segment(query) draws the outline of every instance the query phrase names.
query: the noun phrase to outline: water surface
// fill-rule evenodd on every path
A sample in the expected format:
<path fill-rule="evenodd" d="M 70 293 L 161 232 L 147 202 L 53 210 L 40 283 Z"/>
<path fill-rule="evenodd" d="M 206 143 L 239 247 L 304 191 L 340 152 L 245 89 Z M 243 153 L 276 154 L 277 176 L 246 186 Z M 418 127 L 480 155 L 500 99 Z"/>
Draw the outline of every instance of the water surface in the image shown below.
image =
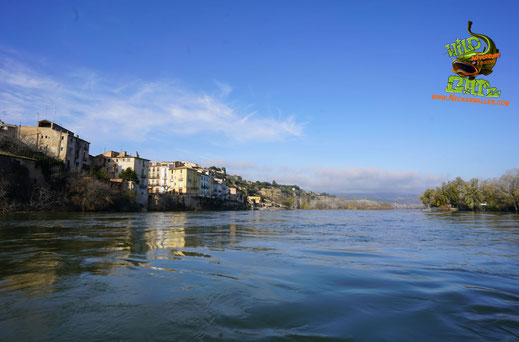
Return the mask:
<path fill-rule="evenodd" d="M 248 211 L 241 212 L 166 213 L 22 214 L 0 216 L 0 341 L 191 341 L 234 340 L 333 341 L 519 341 L 519 215 L 464 213 L 424 213 L 417 211 Z"/>

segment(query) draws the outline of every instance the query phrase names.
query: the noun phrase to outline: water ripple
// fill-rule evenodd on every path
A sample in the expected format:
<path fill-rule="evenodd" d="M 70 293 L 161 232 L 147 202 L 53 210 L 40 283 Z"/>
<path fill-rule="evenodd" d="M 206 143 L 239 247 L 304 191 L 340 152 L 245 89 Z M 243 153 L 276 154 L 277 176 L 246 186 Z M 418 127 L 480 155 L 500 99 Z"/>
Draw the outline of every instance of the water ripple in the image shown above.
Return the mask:
<path fill-rule="evenodd" d="M 154 341 L 278 340 L 284 341 L 514 341 L 519 339 L 519 219 L 518 215 L 477 213 L 424 213 L 417 211 L 291 211 L 255 212 L 156 213 L 29 213 L 0 216 L 0 340 L 55 341 L 63 340 Z"/>

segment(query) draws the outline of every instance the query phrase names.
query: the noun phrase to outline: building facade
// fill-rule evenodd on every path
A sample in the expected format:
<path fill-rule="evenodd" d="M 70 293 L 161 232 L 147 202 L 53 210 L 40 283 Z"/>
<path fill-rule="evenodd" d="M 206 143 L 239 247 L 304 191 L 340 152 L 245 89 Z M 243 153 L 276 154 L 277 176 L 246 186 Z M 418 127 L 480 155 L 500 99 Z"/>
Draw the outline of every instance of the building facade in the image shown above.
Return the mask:
<path fill-rule="evenodd" d="M 177 162 L 152 162 L 149 166 L 149 181 L 148 186 L 149 192 L 154 193 L 165 193 L 169 192 L 168 177 L 169 173 L 169 169 L 174 168 Z"/>
<path fill-rule="evenodd" d="M 195 169 L 185 166 L 169 169 L 168 182 L 168 186 L 169 192 L 179 194 L 200 195 L 200 184 L 201 174 Z"/>
<path fill-rule="evenodd" d="M 18 126 L 18 138 L 25 143 L 48 155 L 63 161 L 68 169 L 75 171 L 79 171 L 90 167 L 89 149 L 90 143 L 87 141 L 79 138 L 79 135 L 74 135 L 74 133 L 48 120 L 40 120 L 36 126 Z"/>
<path fill-rule="evenodd" d="M 204 170 L 198 170 L 198 171 L 200 174 L 200 195 L 205 197 L 209 197 L 210 195 L 210 185 L 209 187 L 210 181 L 210 177 L 208 173 L 204 172 Z"/>
<path fill-rule="evenodd" d="M 225 180 L 220 178 L 215 178 L 214 181 L 215 181 L 213 187 L 213 196 L 216 198 L 221 199 L 225 199 L 223 200 L 229 199 L 229 189 L 226 184 Z"/>

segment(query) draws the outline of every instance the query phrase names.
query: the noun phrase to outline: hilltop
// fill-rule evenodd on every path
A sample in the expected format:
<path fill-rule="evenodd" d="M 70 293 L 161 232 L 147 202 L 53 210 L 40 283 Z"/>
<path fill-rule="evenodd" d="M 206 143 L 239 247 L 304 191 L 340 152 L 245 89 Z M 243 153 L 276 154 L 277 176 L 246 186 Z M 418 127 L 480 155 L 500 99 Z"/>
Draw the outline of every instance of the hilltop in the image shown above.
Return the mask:
<path fill-rule="evenodd" d="M 273 183 L 256 181 L 254 182 L 242 179 L 242 177 L 237 175 L 227 175 L 227 182 L 229 186 L 234 186 L 245 192 L 246 196 L 257 196 L 261 197 L 263 205 L 267 207 L 273 207 L 293 209 L 372 209 L 376 210 L 385 209 L 393 209 L 392 205 L 385 203 L 380 203 L 375 201 L 362 199 L 360 200 L 347 199 L 326 193 L 317 193 L 303 190 L 297 185 L 287 185 L 279 184 L 275 181 L 271 182 Z"/>

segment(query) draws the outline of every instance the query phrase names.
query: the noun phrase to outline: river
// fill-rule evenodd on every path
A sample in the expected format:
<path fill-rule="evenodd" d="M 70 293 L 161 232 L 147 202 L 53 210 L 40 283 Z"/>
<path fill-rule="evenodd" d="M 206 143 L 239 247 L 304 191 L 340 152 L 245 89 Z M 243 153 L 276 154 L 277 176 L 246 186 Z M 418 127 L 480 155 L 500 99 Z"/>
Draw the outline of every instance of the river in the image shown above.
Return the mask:
<path fill-rule="evenodd" d="M 427 213 L 409 210 L 377 211 L 285 211 L 130 213 L 20 213 L 0 216 L 0 341 L 271 341 L 519 341 L 519 216 L 510 214 L 466 213 Z"/>

